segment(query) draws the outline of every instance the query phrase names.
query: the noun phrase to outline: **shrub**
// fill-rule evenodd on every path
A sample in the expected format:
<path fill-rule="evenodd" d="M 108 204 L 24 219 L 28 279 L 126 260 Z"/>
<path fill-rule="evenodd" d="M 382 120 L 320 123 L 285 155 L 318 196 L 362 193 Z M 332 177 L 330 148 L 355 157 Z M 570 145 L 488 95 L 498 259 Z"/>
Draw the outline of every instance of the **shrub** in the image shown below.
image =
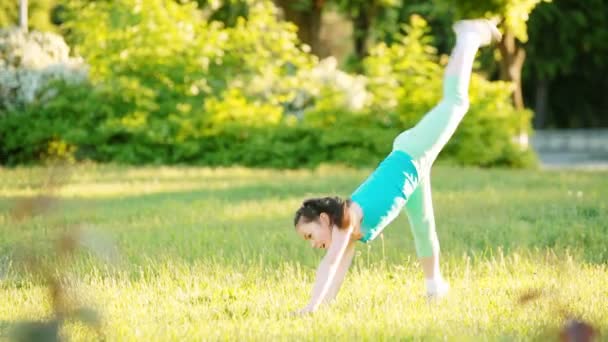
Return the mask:
<path fill-rule="evenodd" d="M 50 97 L 45 101 L 34 101 L 18 112 L 10 111 L 0 117 L 0 163 L 9 165 L 29 163 L 49 158 L 78 159 L 90 158 L 96 160 L 109 160 L 99 154 L 99 147 L 106 143 L 107 139 L 101 135 L 98 126 L 113 109 L 101 93 L 86 83 L 75 84 L 57 80 L 38 93 L 44 98 L 48 91 L 58 95 Z"/>
<path fill-rule="evenodd" d="M 26 104 L 40 98 L 37 93 L 47 85 L 54 80 L 61 80 L 72 83 L 78 83 L 86 80 L 86 67 L 81 58 L 69 57 L 70 50 L 61 36 L 51 33 L 32 32 L 27 33 L 17 28 L 0 29 L 0 115 L 8 111 L 22 110 Z"/>
<path fill-rule="evenodd" d="M 25 163 L 52 156 L 136 164 L 151 163 L 182 163 L 208 165 L 239 165 L 288 168 L 314 166 L 324 162 L 338 162 L 353 165 L 373 166 L 390 151 L 392 141 L 399 132 L 414 125 L 440 98 L 443 66 L 437 61 L 436 52 L 430 47 L 426 24 L 420 17 L 413 17 L 407 29 L 408 34 L 391 46 L 379 44 L 364 62 L 365 74 L 354 76 L 338 70 L 334 60 L 318 61 L 298 44 L 294 25 L 277 20 L 276 9 L 271 1 L 252 1 L 248 19 L 238 18 L 231 27 L 202 20 L 194 5 L 160 0 L 118 0 L 109 2 L 72 1 L 68 13 L 69 39 L 90 66 L 90 80 L 77 83 L 59 77 L 37 90 L 33 100 L 7 109 L 0 119 L 0 162 L 4 164 Z M 500 165 L 526 166 L 530 160 L 530 151 L 522 151 L 511 139 L 522 130 L 529 130 L 530 113 L 517 111 L 509 103 L 509 85 L 498 82 L 488 82 L 474 75 L 471 90 L 472 108 L 442 155 L 463 163 L 483 166 Z"/>

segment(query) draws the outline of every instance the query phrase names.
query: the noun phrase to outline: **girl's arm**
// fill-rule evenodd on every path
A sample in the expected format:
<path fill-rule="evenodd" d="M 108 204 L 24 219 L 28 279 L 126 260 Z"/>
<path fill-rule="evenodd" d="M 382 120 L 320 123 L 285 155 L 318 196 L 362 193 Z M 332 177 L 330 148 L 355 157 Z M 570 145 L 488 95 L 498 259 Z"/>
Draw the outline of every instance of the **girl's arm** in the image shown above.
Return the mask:
<path fill-rule="evenodd" d="M 328 251 L 317 269 L 315 284 L 313 288 L 312 297 L 310 303 L 299 313 L 305 313 L 314 312 L 323 301 L 327 295 L 336 275 L 337 270 L 341 264 L 349 245 L 352 245 L 351 238 L 353 230 L 352 226 L 347 227 L 349 228 L 343 229 L 334 228 L 332 232 L 332 240 Z"/>
<path fill-rule="evenodd" d="M 335 274 L 333 283 L 331 285 L 327 295 L 326 294 L 324 302 L 329 302 L 333 300 L 337 295 L 345 278 L 345 276 L 350 266 L 354 256 L 355 248 L 356 241 L 351 241 L 347 247 L 340 264 Z"/>

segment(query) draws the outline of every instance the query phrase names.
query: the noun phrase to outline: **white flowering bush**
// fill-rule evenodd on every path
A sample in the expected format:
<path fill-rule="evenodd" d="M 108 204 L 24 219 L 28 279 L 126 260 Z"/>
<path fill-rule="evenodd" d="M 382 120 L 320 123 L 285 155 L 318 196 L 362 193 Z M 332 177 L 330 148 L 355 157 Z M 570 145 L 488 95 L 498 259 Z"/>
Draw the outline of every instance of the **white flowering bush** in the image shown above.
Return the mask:
<path fill-rule="evenodd" d="M 313 69 L 312 74 L 313 79 L 325 86 L 333 87 L 338 91 L 343 94 L 344 102 L 339 104 L 344 106 L 349 109 L 354 110 L 360 110 L 364 108 L 371 98 L 371 94 L 366 89 L 367 78 L 362 75 L 352 75 L 338 69 L 338 64 L 336 58 L 332 56 L 323 60 Z M 319 96 L 319 93 L 314 93 L 313 96 Z"/>
<path fill-rule="evenodd" d="M 87 67 L 81 58 L 71 57 L 69 53 L 70 49 L 61 36 L 52 33 L 34 32 L 27 33 L 17 28 L 0 29 L 0 112 L 17 111 L 23 109 L 25 105 L 36 100 L 41 90 L 47 86 L 51 81 L 60 80 L 70 83 L 76 83 L 86 80 L 87 74 Z"/>
<path fill-rule="evenodd" d="M 294 116 L 299 119 L 303 119 L 307 111 L 317 110 L 319 106 L 325 107 L 329 106 L 336 109 L 354 111 L 359 111 L 365 108 L 370 99 L 370 95 L 366 89 L 366 77 L 362 75 L 351 75 L 339 69 L 336 57 L 328 57 L 310 67 L 301 68 L 292 75 L 284 75 L 280 76 L 275 73 L 268 72 L 255 75 L 247 82 L 237 81 L 232 83 L 232 87 L 242 88 L 244 93 L 272 104 L 282 107 L 284 116 Z"/>

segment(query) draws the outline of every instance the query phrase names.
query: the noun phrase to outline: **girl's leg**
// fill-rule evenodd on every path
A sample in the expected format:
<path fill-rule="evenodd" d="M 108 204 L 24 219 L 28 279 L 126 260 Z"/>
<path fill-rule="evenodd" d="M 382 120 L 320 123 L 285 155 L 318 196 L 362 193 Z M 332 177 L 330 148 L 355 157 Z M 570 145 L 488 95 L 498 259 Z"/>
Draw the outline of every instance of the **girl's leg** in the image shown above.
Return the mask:
<path fill-rule="evenodd" d="M 440 102 L 428 113 L 423 117 L 417 125 L 399 135 L 394 142 L 394 148 L 403 150 L 412 156 L 422 177 L 429 173 L 432 165 L 441 150 L 451 137 L 469 108 L 468 92 L 473 63 L 479 47 L 488 44 L 494 39 L 498 39 L 499 35 L 494 24 L 486 20 L 468 20 L 457 22 L 454 26 L 457 38 L 456 44 L 452 52 L 444 74 L 443 85 L 443 96 Z"/>
<path fill-rule="evenodd" d="M 414 238 L 417 254 L 425 276 L 428 296 L 441 296 L 448 292 L 449 287 L 442 277 L 439 266 L 439 256 L 440 248 L 435 226 L 434 212 L 432 202 L 430 177 L 423 178 L 417 188 L 407 201 L 405 208 L 410 225 Z"/>
<path fill-rule="evenodd" d="M 498 39 L 500 35 L 493 23 L 486 20 L 460 21 L 453 26 L 457 36 L 457 40 L 444 74 L 443 97 L 439 104 L 427 114 L 423 118 L 415 127 L 402 133 L 395 139 L 394 148 L 405 151 L 412 156 L 419 172 L 420 183 L 405 205 L 405 209 L 414 235 L 417 253 L 427 281 L 427 294 L 434 296 L 440 296 L 446 293 L 449 287 L 443 280 L 439 268 L 439 244 L 435 228 L 435 222 L 431 195 L 430 170 L 433 163 L 441 150 L 453 134 L 469 108 L 468 91 L 474 59 L 479 47 Z"/>

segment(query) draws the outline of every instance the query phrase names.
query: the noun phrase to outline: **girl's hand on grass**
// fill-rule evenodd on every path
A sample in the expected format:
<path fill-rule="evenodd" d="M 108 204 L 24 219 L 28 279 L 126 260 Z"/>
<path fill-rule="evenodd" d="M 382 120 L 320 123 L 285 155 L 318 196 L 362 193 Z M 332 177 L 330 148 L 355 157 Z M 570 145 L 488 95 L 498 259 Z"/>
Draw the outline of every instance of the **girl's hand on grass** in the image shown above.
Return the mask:
<path fill-rule="evenodd" d="M 302 309 L 295 312 L 294 315 L 297 316 L 304 316 L 310 314 L 311 314 L 316 311 L 316 308 L 313 307 L 309 305 Z"/>

